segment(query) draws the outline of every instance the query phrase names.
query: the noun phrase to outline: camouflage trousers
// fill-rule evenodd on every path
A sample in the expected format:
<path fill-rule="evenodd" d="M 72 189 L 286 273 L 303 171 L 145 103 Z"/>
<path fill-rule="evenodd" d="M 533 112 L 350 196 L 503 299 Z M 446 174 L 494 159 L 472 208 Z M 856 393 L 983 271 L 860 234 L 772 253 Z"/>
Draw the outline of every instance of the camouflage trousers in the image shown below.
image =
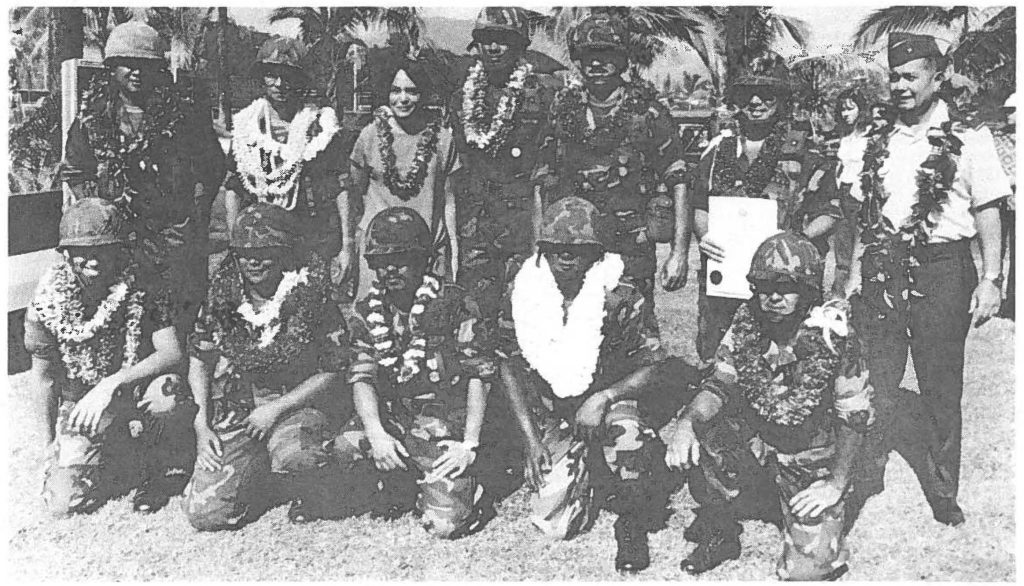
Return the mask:
<path fill-rule="evenodd" d="M 159 479 L 176 480 L 183 486 L 192 470 L 195 454 L 195 444 L 192 422 L 196 409 L 182 377 L 175 375 L 163 375 L 152 380 L 142 393 L 141 385 L 135 392 L 119 392 L 101 417 L 97 432 L 86 435 L 69 427 L 70 416 L 76 403 L 68 401 L 62 403 L 58 412 L 56 438 L 48 450 L 43 487 L 44 502 L 48 511 L 58 517 L 93 512 L 109 499 L 123 494 L 149 480 Z"/>
<path fill-rule="evenodd" d="M 725 534 L 738 535 L 742 529 L 736 521 L 741 518 L 757 518 L 781 522 L 784 542 L 782 554 L 777 564 L 777 574 L 781 580 L 822 580 L 849 560 L 843 533 L 846 497 L 816 517 L 799 517 L 790 510 L 789 500 L 816 481 L 830 476 L 836 453 L 834 437 L 830 432 L 812 442 L 813 447 L 796 453 L 782 453 L 753 434 L 741 417 L 724 416 L 696 429 L 702 450 L 699 466 L 691 483 L 691 493 L 701 506 L 699 515 L 704 522 Z"/>
<path fill-rule="evenodd" d="M 360 419 L 356 416 L 347 424 L 334 442 L 333 450 L 345 470 L 347 492 L 362 501 L 360 505 L 364 510 L 381 512 L 391 508 L 401 511 L 416 508 L 422 525 L 434 537 L 449 539 L 460 537 L 475 520 L 476 505 L 482 495 L 482 489 L 470 469 L 458 477 L 426 482 L 425 479 L 444 450 L 439 444 L 442 440 L 461 440 L 465 418 L 465 409 L 447 409 L 444 403 L 404 398 L 382 403 L 382 419 L 386 431 L 402 443 L 409 455 L 405 462 L 408 469 L 383 472 L 376 469 L 371 456 L 371 449 Z"/>
<path fill-rule="evenodd" d="M 312 407 L 304 407 L 289 413 L 272 427 L 265 440 L 251 438 L 241 423 L 248 413 L 233 413 L 214 424 L 213 428 L 222 443 L 221 469 L 214 471 L 197 468 L 185 492 L 183 509 L 191 525 L 201 531 L 237 529 L 257 519 L 271 506 L 294 499 L 320 499 L 311 504 L 321 517 L 341 516 L 323 510 L 330 505 L 329 486 L 338 480 L 340 469 L 332 460 L 328 447 L 334 435 L 328 416 L 320 410 Z M 280 398 L 279 393 L 256 397 L 255 405 L 259 406 Z"/>

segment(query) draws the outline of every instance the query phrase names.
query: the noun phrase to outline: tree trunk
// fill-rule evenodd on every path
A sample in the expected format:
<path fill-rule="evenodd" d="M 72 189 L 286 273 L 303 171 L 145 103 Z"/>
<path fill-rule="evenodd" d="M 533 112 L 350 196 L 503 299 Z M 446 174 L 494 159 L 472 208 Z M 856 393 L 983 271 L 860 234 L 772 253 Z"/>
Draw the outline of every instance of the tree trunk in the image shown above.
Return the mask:
<path fill-rule="evenodd" d="M 228 19 L 226 7 L 218 7 L 217 12 L 217 56 L 216 75 L 218 90 L 218 108 L 224 120 L 224 126 L 227 131 L 232 131 L 231 86 L 230 77 L 225 56 L 227 43 L 227 33 Z"/>
<path fill-rule="evenodd" d="M 50 18 L 48 24 L 48 58 L 47 85 L 51 94 L 59 94 L 61 89 L 61 65 L 65 60 L 79 58 L 83 56 L 84 22 L 82 8 L 50 8 Z"/>

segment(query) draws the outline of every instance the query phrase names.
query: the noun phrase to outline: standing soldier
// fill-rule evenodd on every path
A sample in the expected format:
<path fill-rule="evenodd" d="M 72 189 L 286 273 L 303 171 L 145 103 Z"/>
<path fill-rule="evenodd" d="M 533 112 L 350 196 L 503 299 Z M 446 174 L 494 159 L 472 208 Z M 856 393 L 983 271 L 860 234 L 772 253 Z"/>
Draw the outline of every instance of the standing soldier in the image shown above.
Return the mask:
<path fill-rule="evenodd" d="M 191 472 L 194 455 L 190 422 L 195 410 L 182 377 L 173 373 L 183 358 L 166 299 L 141 289 L 128 249 L 128 229 L 115 204 L 92 197 L 74 203 L 61 218 L 59 249 L 65 258 L 43 277 L 25 320 L 25 347 L 32 356 L 32 375 L 38 419 L 47 442 L 47 466 L 44 483 L 44 501 L 55 516 L 92 512 L 109 499 L 137 487 L 132 506 L 136 511 L 152 513 L 166 505 L 170 497 L 181 492 Z"/>
<path fill-rule="evenodd" d="M 699 394 L 664 431 L 669 445 L 666 461 L 670 467 L 696 467 L 690 489 L 701 507 L 688 535 L 699 541 L 697 549 L 680 564 L 690 574 L 701 574 L 740 554 L 737 505 L 763 486 L 774 484 L 783 513 L 784 549 L 776 571 L 782 580 L 832 580 L 845 573 L 848 553 L 843 541 L 844 499 L 851 480 L 851 469 L 865 431 L 874 418 L 870 386 L 859 339 L 847 324 L 847 302 L 838 300 L 821 307 L 823 262 L 815 246 L 803 236 L 788 232 L 768 238 L 755 253 L 748 277 L 756 296 L 740 307 L 717 353 L 714 374 L 704 382 Z"/>
<path fill-rule="evenodd" d="M 328 300 L 329 286 L 326 264 L 318 255 L 306 255 L 299 246 L 295 218 L 279 207 L 259 202 L 240 213 L 232 232 L 231 255 L 213 277 L 210 293 L 190 340 L 189 382 L 199 408 L 194 420 L 198 449 L 196 469 L 183 506 L 190 523 L 199 530 L 235 529 L 253 520 L 280 497 L 292 501 L 288 516 L 292 523 L 339 517 L 348 511 L 339 505 L 344 494 L 333 492 L 341 484 L 340 469 L 323 446 L 333 438 L 345 418 L 342 374 L 347 364 L 347 333 L 340 311 Z"/>
<path fill-rule="evenodd" d="M 686 281 L 689 226 L 684 205 L 686 164 L 683 158 L 683 145 L 670 114 L 658 101 L 654 87 L 638 79 L 628 82 L 621 77 L 628 67 L 626 44 L 630 33 L 620 18 L 602 13 L 587 18 L 569 33 L 569 52 L 584 78 L 572 80 L 557 94 L 535 177 L 542 190 L 545 206 L 563 197 L 576 196 L 592 202 L 613 223 L 608 250 L 621 256 L 626 266 L 626 275 L 642 293 L 653 316 L 656 263 L 655 235 L 649 231 L 651 204 L 662 183 L 673 194 L 675 225 L 671 238 L 672 251 L 662 270 L 663 286 L 670 291 L 682 287 Z"/>
<path fill-rule="evenodd" d="M 487 520 L 478 504 L 482 495 L 474 475 L 487 401 L 488 381 L 495 374 L 492 359 L 481 351 L 488 340 L 479 310 L 460 287 L 446 283 L 428 272 L 434 241 L 425 220 L 409 207 L 391 207 L 377 214 L 366 229 L 365 256 L 377 278 L 365 297 L 357 302 L 351 328 L 354 354 L 349 379 L 353 387 L 356 417 L 335 441 L 335 451 L 347 466 L 348 492 L 368 497 L 375 515 L 394 518 L 416 507 L 424 527 L 438 538 L 453 539 L 478 531 Z"/>
<path fill-rule="evenodd" d="M 970 129 L 956 122 L 938 92 L 945 78 L 948 62 L 932 36 L 893 32 L 889 38 L 890 93 L 898 115 L 894 123 L 874 130 L 863 152 L 862 190 L 864 199 L 859 217 L 865 249 L 861 262 L 861 295 L 854 307 L 854 318 L 864 336 L 878 401 L 879 425 L 865 443 L 864 468 L 858 475 L 857 505 L 883 489 L 888 446 L 892 439 L 907 432 L 894 426 L 895 406 L 909 351 L 913 359 L 926 414 L 917 421 L 923 428 L 916 437 L 932 438 L 927 476 L 916 467 L 935 520 L 954 527 L 965 521 L 958 503 L 965 342 L 972 323 L 984 322 L 998 311 L 1001 299 L 1001 233 L 999 205 L 1012 192 L 988 128 Z M 971 240 L 978 235 L 983 269 L 980 282 L 971 251 Z"/>
<path fill-rule="evenodd" d="M 455 140 L 463 168 L 454 181 L 461 253 L 459 282 L 479 292 L 485 314 L 493 313 L 508 281 L 531 251 L 535 240 L 535 215 L 539 215 L 531 175 L 537 158 L 539 137 L 544 127 L 553 97 L 560 84 L 553 76 L 533 72 L 533 66 L 523 57 L 530 40 L 526 14 L 519 8 L 485 8 L 480 12 L 472 36 L 479 58 L 470 70 L 463 86 L 453 97 L 451 107 Z"/>
<path fill-rule="evenodd" d="M 525 475 L 527 484 L 538 493 L 532 499 L 531 521 L 546 535 L 568 540 L 588 528 L 606 503 L 618 514 L 614 529 L 618 547 L 614 565 L 620 572 L 637 573 L 649 567 L 648 533 L 657 526 L 668 502 L 664 448 L 649 417 L 641 414 L 640 400 L 655 392 L 656 365 L 667 358 L 650 315 L 651 308 L 638 288 L 626 277 L 623 257 L 606 249 L 601 227 L 603 219 L 592 202 L 568 196 L 545 210 L 537 254 L 528 259 L 510 286 L 498 318 L 504 355 L 511 358 L 500 366 L 502 379 L 525 445 Z M 687 380 L 672 380 L 672 389 L 685 387 Z"/>
<path fill-rule="evenodd" d="M 68 132 L 63 175 L 77 198 L 99 197 L 117 202 L 131 222 L 135 234 L 134 255 L 140 266 L 139 283 L 149 291 L 167 290 L 176 307 L 175 325 L 181 333 L 189 332 L 206 292 L 210 208 L 224 176 L 224 157 L 208 115 L 193 104 L 187 92 L 173 86 L 165 69 L 163 43 L 156 30 L 141 22 L 133 21 L 119 25 L 111 32 L 105 47 L 105 62 L 110 74 L 94 76 L 83 94 L 80 112 Z"/>
<path fill-rule="evenodd" d="M 709 367 L 721 340 L 742 300 L 707 296 L 706 273 L 708 259 L 724 261 L 724 252 L 715 240 L 716 234 L 708 234 L 708 201 L 710 197 L 725 196 L 774 199 L 779 209 L 778 227 L 804 233 L 824 254 L 828 236 L 841 212 L 833 172 L 818 178 L 816 189 L 800 190 L 801 165 L 807 162 L 808 155 L 790 117 L 789 104 L 790 88 L 788 71 L 781 57 L 771 52 L 753 57 L 729 87 L 728 100 L 740 109 L 738 128 L 727 128 L 710 143 L 694 172 L 687 204 L 693 209 L 693 223 L 701 251 L 701 268 L 699 272 L 697 353 L 700 360 Z"/>
<path fill-rule="evenodd" d="M 341 250 L 342 215 L 347 212 L 339 176 L 345 172 L 346 165 L 337 115 L 331 106 L 320 108 L 305 102 L 304 95 L 311 81 L 302 64 L 306 48 L 296 39 L 276 37 L 266 41 L 258 51 L 253 73 L 263 84 L 265 94 L 233 116 L 234 129 L 229 162 L 226 203 L 229 232 L 241 210 L 257 202 L 279 206 L 296 217 L 303 249 L 316 252 L 325 259 L 334 260 Z"/>

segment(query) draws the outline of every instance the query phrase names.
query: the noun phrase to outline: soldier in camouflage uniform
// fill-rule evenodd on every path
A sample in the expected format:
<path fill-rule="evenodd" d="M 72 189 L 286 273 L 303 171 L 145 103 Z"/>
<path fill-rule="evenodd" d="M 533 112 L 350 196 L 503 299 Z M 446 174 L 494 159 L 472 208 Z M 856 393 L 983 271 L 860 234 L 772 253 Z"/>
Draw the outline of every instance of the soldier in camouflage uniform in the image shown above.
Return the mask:
<path fill-rule="evenodd" d="M 334 451 L 346 467 L 345 491 L 378 516 L 395 518 L 415 507 L 426 530 L 438 538 L 453 539 L 478 531 L 482 526 L 481 491 L 473 472 L 483 428 L 489 382 L 495 371 L 490 352 L 486 352 L 487 336 L 477 303 L 458 286 L 442 282 L 428 271 L 433 238 L 425 220 L 409 207 L 391 207 L 377 214 L 368 225 L 365 256 L 378 277 L 366 296 L 357 303 L 351 322 L 353 358 L 348 381 L 353 385 L 356 416 L 335 440 Z"/>
<path fill-rule="evenodd" d="M 843 531 L 845 507 L 850 487 L 850 471 L 865 432 L 874 419 L 872 392 L 859 338 L 847 323 L 848 304 L 841 300 L 814 307 L 821 300 L 823 264 L 821 256 L 809 240 L 789 231 L 767 239 L 755 253 L 748 276 L 756 296 L 739 309 L 718 351 L 713 375 L 706 379 L 699 394 L 664 431 L 669 446 L 666 461 L 670 467 L 695 467 L 691 476 L 691 492 L 701 507 L 686 537 L 700 544 L 680 565 L 691 575 L 705 572 L 740 554 L 738 518 L 746 505 L 781 507 L 784 547 L 777 571 L 782 580 L 831 580 L 845 572 L 848 557 Z M 773 483 L 778 500 L 758 503 L 755 496 Z"/>
<path fill-rule="evenodd" d="M 555 96 L 547 133 L 543 140 L 535 180 L 542 190 L 544 206 L 567 196 L 581 197 L 593 203 L 611 222 L 609 251 L 621 255 L 626 265 L 626 275 L 643 294 L 649 307 L 653 308 L 656 266 L 655 239 L 648 229 L 650 204 L 662 187 L 672 194 L 675 218 L 674 232 L 670 238 L 672 250 L 662 270 L 663 284 L 667 290 L 676 290 L 685 284 L 687 270 L 686 243 L 689 238 L 689 225 L 683 204 L 686 169 L 683 144 L 668 110 L 657 101 L 657 93 L 651 85 L 639 80 L 627 82 L 621 77 L 628 65 L 626 46 L 629 32 L 621 19 L 613 15 L 599 13 L 587 18 L 569 33 L 569 52 L 584 78 L 573 79 Z"/>
<path fill-rule="evenodd" d="M 525 478 L 533 490 L 531 521 L 546 535 L 567 540 L 587 529 L 605 504 L 619 514 L 614 527 L 617 543 L 616 570 L 635 574 L 650 564 L 647 534 L 661 523 L 670 492 L 665 483 L 664 446 L 654 430 L 659 423 L 642 406 L 647 395 L 686 388 L 687 379 L 696 380 L 695 371 L 677 376 L 668 385 L 656 380 L 666 355 L 649 315 L 652 309 L 640 291 L 626 276 L 623 257 L 606 250 L 599 212 L 592 203 L 572 196 L 556 202 L 545 211 L 538 252 L 525 263 L 510 286 L 498 318 L 501 352 L 506 358 L 499 370 L 525 445 Z"/>
<path fill-rule="evenodd" d="M 706 290 L 707 260 L 724 260 L 724 250 L 715 242 L 715 234 L 708 234 L 708 198 L 722 196 L 768 198 L 777 201 L 779 213 L 778 228 L 799 231 L 812 240 L 823 255 L 827 248 L 827 239 L 841 213 L 834 171 L 824 166 L 819 174 L 813 172 L 816 157 L 809 150 L 805 132 L 797 128 L 789 113 L 790 84 L 788 71 L 781 57 L 773 53 L 753 57 L 729 89 L 728 100 L 740 110 L 738 125 L 724 120 L 722 133 L 713 139 L 692 174 L 687 203 L 693 210 L 693 226 L 700 244 L 701 264 L 699 273 L 697 355 L 709 367 L 720 342 L 742 300 L 708 296 Z"/>
<path fill-rule="evenodd" d="M 455 192 L 461 253 L 459 283 L 478 294 L 487 315 L 493 314 L 507 282 L 532 250 L 535 239 L 535 215 L 539 215 L 536 204 L 531 176 L 536 160 L 539 142 L 554 95 L 561 83 L 550 74 L 538 73 L 523 55 L 530 42 L 527 15 L 520 8 L 485 8 L 480 13 L 472 34 L 479 60 L 469 69 L 465 83 L 453 96 L 450 104 L 455 142 L 463 168 L 451 178 Z"/>
<path fill-rule="evenodd" d="M 142 290 L 136 280 L 136 268 L 129 260 L 127 227 L 115 205 L 102 199 L 88 198 L 73 204 L 61 219 L 59 248 L 66 259 L 45 274 L 25 317 L 25 346 L 32 357 L 31 379 L 47 445 L 47 462 L 43 495 L 48 510 L 56 516 L 92 512 L 109 499 L 137 487 L 132 507 L 139 512 L 156 512 L 185 487 L 194 455 L 190 422 L 195 409 L 181 375 L 172 374 L 183 360 L 168 301 Z"/>
<path fill-rule="evenodd" d="M 189 381 L 199 408 L 194 421 L 198 447 L 196 469 L 182 505 L 191 525 L 202 531 L 236 529 L 255 519 L 278 500 L 290 500 L 289 519 L 294 522 L 340 517 L 350 512 L 336 488 L 342 481 L 341 470 L 326 448 L 347 416 L 343 390 L 348 344 L 344 320 L 334 304 L 328 301 L 329 283 L 325 261 L 317 255 L 299 257 L 294 218 L 278 206 L 258 202 L 241 213 L 232 232 L 231 255 L 214 276 L 210 293 L 190 340 Z"/>

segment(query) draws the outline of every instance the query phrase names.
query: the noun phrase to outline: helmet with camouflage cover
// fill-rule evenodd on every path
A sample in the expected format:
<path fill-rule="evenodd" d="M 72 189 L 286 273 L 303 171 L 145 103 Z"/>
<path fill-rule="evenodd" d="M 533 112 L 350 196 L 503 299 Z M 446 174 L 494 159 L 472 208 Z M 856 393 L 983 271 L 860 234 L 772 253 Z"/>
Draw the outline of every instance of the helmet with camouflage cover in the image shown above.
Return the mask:
<path fill-rule="evenodd" d="M 307 48 L 297 39 L 285 37 L 272 37 L 263 43 L 257 53 L 256 62 L 253 67 L 253 75 L 258 77 L 275 70 L 289 77 L 292 82 L 305 84 L 310 81 L 309 74 L 304 70 L 303 61 L 307 55 Z"/>
<path fill-rule="evenodd" d="M 230 247 L 238 249 L 252 249 L 281 247 L 290 248 L 296 245 L 298 240 L 298 230 L 293 217 L 281 207 L 263 202 L 259 202 L 243 210 L 236 219 L 230 242 Z"/>
<path fill-rule="evenodd" d="M 750 270 L 747 276 L 748 281 L 790 281 L 807 287 L 821 293 L 824 268 L 824 262 L 819 252 L 812 242 L 802 235 L 789 231 L 785 231 L 770 237 L 759 246 L 752 259 Z"/>
<path fill-rule="evenodd" d="M 576 60 L 580 59 L 583 52 L 589 50 L 613 50 L 626 51 L 626 44 L 629 38 L 629 30 L 625 22 L 618 17 L 610 14 L 600 13 L 589 16 L 573 28 L 570 32 L 568 40 L 568 47 L 571 59 Z"/>
<path fill-rule="evenodd" d="M 605 248 L 604 233 L 604 221 L 597 208 L 590 201 L 577 197 L 567 197 L 557 201 L 545 210 L 543 216 L 539 243 L 545 243 L 567 245 L 598 245 Z"/>
<path fill-rule="evenodd" d="M 472 33 L 473 41 L 467 49 L 471 48 L 473 43 L 479 42 L 484 33 L 496 33 L 511 42 L 504 44 L 511 44 L 517 41 L 521 42 L 524 47 L 530 44 L 529 20 L 525 11 L 521 8 L 509 7 L 486 7 L 480 11 L 475 23 Z"/>
<path fill-rule="evenodd" d="M 71 246 L 101 246 L 113 244 L 125 244 L 129 242 L 129 231 L 127 222 L 123 214 L 112 202 L 99 198 L 84 198 L 75 203 L 64 212 L 59 225 L 59 248 Z"/>
<path fill-rule="evenodd" d="M 750 91 L 756 88 L 767 88 L 777 93 L 788 94 L 791 90 L 791 83 L 789 71 L 784 59 L 779 55 L 771 51 L 766 51 L 748 58 L 730 85 L 728 92 L 730 97 L 741 91 Z"/>
<path fill-rule="evenodd" d="M 421 252 L 428 255 L 432 248 L 433 238 L 426 222 L 415 210 L 407 207 L 390 207 L 377 214 L 370 223 L 366 232 L 366 240 L 364 256 L 369 256 L 413 252 Z"/>
<path fill-rule="evenodd" d="M 104 63 L 108 65 L 120 59 L 138 59 L 152 61 L 162 64 L 165 59 L 165 53 L 167 47 L 157 31 L 152 27 L 140 21 L 130 21 L 116 26 L 110 33 L 104 48 Z"/>

